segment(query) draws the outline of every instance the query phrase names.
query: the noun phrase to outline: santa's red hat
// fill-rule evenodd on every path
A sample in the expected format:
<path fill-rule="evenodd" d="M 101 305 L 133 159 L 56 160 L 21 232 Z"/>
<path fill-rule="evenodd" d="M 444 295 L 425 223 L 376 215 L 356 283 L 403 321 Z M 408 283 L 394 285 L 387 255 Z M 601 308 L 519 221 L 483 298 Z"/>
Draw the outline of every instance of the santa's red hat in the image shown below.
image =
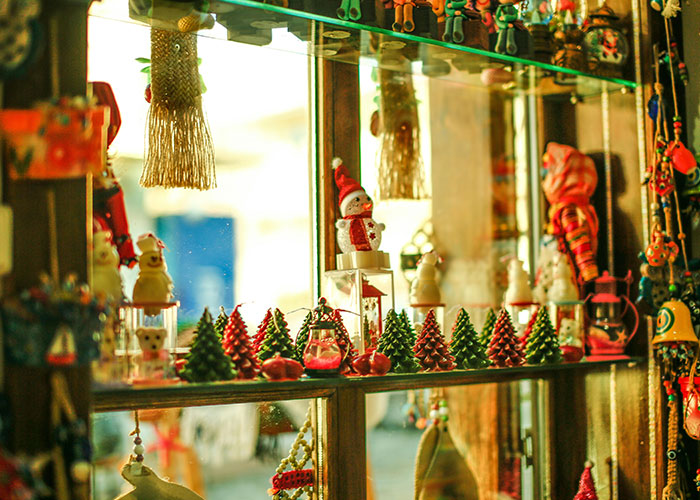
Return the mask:
<path fill-rule="evenodd" d="M 345 215 L 347 207 L 351 200 L 355 197 L 362 194 L 366 194 L 365 191 L 359 183 L 355 179 L 351 177 L 347 168 L 340 158 L 334 158 L 332 165 L 335 171 L 334 174 L 336 184 L 339 190 L 339 206 L 342 215 Z"/>

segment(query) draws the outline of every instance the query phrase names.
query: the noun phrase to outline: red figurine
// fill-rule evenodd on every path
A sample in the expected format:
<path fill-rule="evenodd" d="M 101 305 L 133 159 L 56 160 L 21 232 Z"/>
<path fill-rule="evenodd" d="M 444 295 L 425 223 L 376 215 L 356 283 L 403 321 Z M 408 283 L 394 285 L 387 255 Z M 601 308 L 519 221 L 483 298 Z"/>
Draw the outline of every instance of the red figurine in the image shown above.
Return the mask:
<path fill-rule="evenodd" d="M 579 484 L 579 489 L 573 500 L 598 500 L 594 482 L 592 477 L 591 470 L 593 466 L 592 462 L 586 461 L 585 468 L 581 476 Z"/>
<path fill-rule="evenodd" d="M 597 250 L 598 218 L 594 209 L 590 202 L 590 198 L 595 191 L 598 179 L 595 165 L 592 159 L 570 146 L 550 142 L 544 156 L 545 179 L 542 184 L 545 195 L 550 205 L 549 216 L 552 234 L 557 238 L 560 252 L 567 254 L 574 265 L 576 277 L 588 282 L 599 275 L 595 257 Z"/>

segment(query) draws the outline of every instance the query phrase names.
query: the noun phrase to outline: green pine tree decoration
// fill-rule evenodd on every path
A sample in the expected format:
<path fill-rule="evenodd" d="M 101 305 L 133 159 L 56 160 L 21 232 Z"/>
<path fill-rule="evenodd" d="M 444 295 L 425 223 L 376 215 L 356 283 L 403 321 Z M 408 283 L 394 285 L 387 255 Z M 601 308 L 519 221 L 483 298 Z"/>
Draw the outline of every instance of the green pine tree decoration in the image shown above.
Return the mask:
<path fill-rule="evenodd" d="M 230 380 L 236 377 L 237 373 L 234 369 L 231 360 L 225 353 L 221 345 L 221 341 L 216 332 L 209 309 L 205 308 L 204 312 L 196 327 L 195 336 L 190 351 L 185 357 L 186 363 L 179 376 L 189 382 L 211 382 L 223 380 Z"/>
<path fill-rule="evenodd" d="M 488 346 L 492 336 L 494 327 L 497 319 L 496 315 L 492 307 L 488 309 L 486 317 L 479 340 L 484 346 Z"/>
<path fill-rule="evenodd" d="M 462 369 L 474 369 L 487 367 L 491 364 L 486 352 L 486 346 L 480 342 L 478 333 L 475 329 L 466 310 L 463 307 L 459 312 L 452 331 L 452 338 L 449 346 L 451 354 L 454 356 L 457 368 Z"/>
<path fill-rule="evenodd" d="M 405 335 L 408 343 L 413 346 L 416 344 L 417 339 L 417 335 L 415 330 L 408 317 L 406 310 L 405 309 L 400 313 L 399 318 Z"/>
<path fill-rule="evenodd" d="M 526 359 L 529 364 L 547 364 L 558 363 L 562 361 L 562 355 L 560 350 L 558 337 L 552 324 L 546 307 L 540 307 L 534 324 L 531 332 L 527 340 L 525 351 Z"/>
<path fill-rule="evenodd" d="M 265 336 L 269 323 L 272 318 L 272 310 L 268 309 L 263 319 L 259 325 L 255 335 L 253 338 L 252 345 L 255 353 L 257 354 L 263 339 Z"/>
<path fill-rule="evenodd" d="M 400 318 L 393 309 L 389 310 L 385 319 L 383 332 L 379 339 L 378 344 L 377 351 L 380 352 L 390 358 L 392 364 L 391 371 L 397 373 L 414 373 L 420 370 L 420 366 L 414 356 L 413 347 L 407 340 L 407 335 L 405 332 Z"/>
<path fill-rule="evenodd" d="M 259 348 L 257 353 L 258 359 L 262 362 L 272 357 L 278 352 L 284 358 L 296 359 L 296 351 L 290 335 L 288 326 L 283 314 L 279 309 L 275 309 Z"/>
<path fill-rule="evenodd" d="M 303 354 L 307 344 L 308 340 L 309 330 L 313 317 L 313 311 L 309 311 L 304 319 L 299 331 L 296 336 L 295 343 L 296 359 L 303 360 Z"/>
<path fill-rule="evenodd" d="M 214 325 L 216 331 L 220 339 L 223 338 L 223 333 L 225 328 L 228 321 L 228 316 L 225 312 L 225 308 L 222 306 L 220 306 L 220 312 Z"/>

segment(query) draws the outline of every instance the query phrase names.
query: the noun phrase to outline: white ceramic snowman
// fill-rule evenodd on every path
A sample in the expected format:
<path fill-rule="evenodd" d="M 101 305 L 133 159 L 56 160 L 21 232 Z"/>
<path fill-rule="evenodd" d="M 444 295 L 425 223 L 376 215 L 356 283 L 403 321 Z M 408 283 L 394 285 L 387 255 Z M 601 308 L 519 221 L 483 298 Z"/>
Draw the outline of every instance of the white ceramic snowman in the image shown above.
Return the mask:
<path fill-rule="evenodd" d="M 378 223 L 372 219 L 373 202 L 359 183 L 349 175 L 347 168 L 340 159 L 336 157 L 333 161 L 333 166 L 335 170 L 335 181 L 339 191 L 339 204 L 342 217 L 336 223 L 338 244 L 342 253 L 347 253 L 359 251 L 377 251 L 381 242 L 381 234 L 385 227 L 384 223 Z"/>
<path fill-rule="evenodd" d="M 439 260 L 439 256 L 434 250 L 423 255 L 418 263 L 417 271 L 417 275 L 412 283 L 410 291 L 410 302 L 412 305 L 421 304 L 431 304 L 436 305 L 442 303 L 441 294 L 437 279 L 437 271 L 436 266 Z"/>
<path fill-rule="evenodd" d="M 579 292 L 574 282 L 570 265 L 566 256 L 562 254 L 558 254 L 554 262 L 553 275 L 552 284 L 547 293 L 547 297 L 550 302 L 567 302 L 579 300 Z"/>
<path fill-rule="evenodd" d="M 120 259 L 116 248 L 112 243 L 112 236 L 110 231 L 100 231 L 93 234 L 93 292 L 96 294 L 103 294 L 109 301 L 121 302 L 123 297 L 122 280 L 119 270 Z"/>
<path fill-rule="evenodd" d="M 173 284 L 171 278 L 167 272 L 167 267 L 162 253 L 163 243 L 154 235 L 149 233 L 139 237 L 137 244 L 142 254 L 138 257 L 139 269 L 139 274 L 133 290 L 133 303 L 166 303 L 171 300 Z M 144 314 L 151 316 L 158 314 L 162 307 L 144 307 Z"/>
<path fill-rule="evenodd" d="M 504 304 L 524 304 L 533 302 L 533 294 L 529 284 L 529 274 L 523 268 L 523 262 L 516 258 L 510 260 L 508 267 L 508 286 L 505 293 L 504 300 Z"/>

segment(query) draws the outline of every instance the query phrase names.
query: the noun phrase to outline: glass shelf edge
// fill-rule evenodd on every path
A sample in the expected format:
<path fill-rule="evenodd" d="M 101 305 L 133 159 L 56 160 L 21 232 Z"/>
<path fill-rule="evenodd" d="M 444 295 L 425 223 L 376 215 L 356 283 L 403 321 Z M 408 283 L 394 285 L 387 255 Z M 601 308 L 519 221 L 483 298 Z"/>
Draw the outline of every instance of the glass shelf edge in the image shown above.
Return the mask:
<path fill-rule="evenodd" d="M 422 43 L 453 50 L 457 53 L 462 52 L 478 55 L 488 58 L 510 63 L 521 64 L 525 66 L 539 68 L 547 71 L 563 73 L 574 76 L 579 76 L 602 82 L 607 82 L 626 87 L 633 91 L 638 86 L 636 82 L 619 78 L 596 75 L 550 64 L 493 52 L 487 50 L 458 45 L 430 38 L 426 38 L 367 25 L 324 16 L 303 11 L 270 4 L 266 4 L 255 0 L 217 0 L 221 3 L 248 7 L 277 13 L 338 26 L 346 27 L 360 31 L 366 31 L 418 43 Z"/>

